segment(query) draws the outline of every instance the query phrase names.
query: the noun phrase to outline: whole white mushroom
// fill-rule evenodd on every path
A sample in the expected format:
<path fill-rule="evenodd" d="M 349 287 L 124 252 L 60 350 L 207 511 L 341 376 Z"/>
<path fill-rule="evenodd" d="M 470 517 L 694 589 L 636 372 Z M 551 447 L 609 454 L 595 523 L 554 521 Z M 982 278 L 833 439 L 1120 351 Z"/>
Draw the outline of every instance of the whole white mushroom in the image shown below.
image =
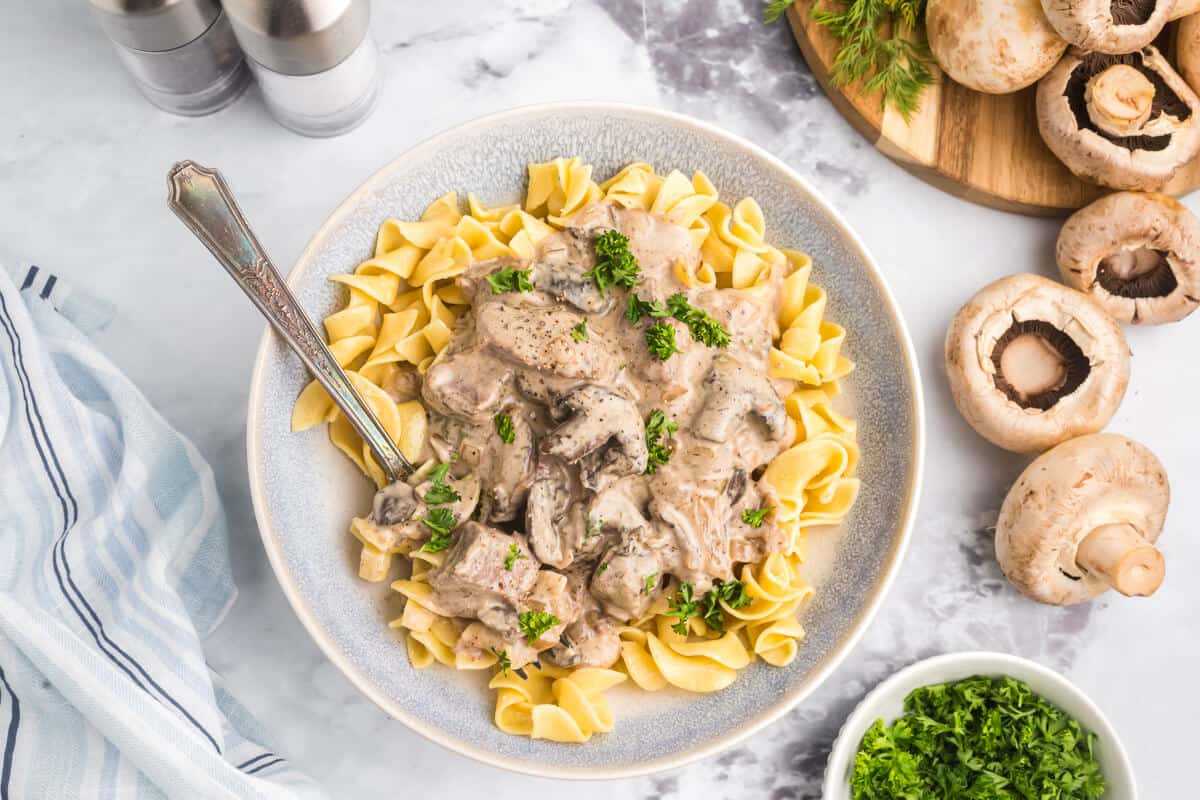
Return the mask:
<path fill-rule="evenodd" d="M 1011 93 L 1035 83 L 1057 63 L 1067 47 L 1046 18 L 1039 0 L 929 0 L 926 12 L 926 32 L 932 54 L 943 71 L 958 83 L 981 92 L 996 94 Z"/>

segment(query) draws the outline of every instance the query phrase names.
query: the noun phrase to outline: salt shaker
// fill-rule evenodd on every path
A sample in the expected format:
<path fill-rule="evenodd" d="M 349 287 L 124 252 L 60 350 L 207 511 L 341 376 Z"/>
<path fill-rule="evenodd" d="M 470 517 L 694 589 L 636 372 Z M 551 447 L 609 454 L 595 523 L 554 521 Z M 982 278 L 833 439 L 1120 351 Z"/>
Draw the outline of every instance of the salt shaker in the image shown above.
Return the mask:
<path fill-rule="evenodd" d="M 333 136 L 346 132 L 361 123 L 373 110 L 378 94 L 378 53 L 369 32 L 370 0 L 224 0 L 226 10 L 270 111 L 280 124 L 307 136 Z"/>
<path fill-rule="evenodd" d="M 113 43 L 122 62 L 144 95 L 163 110 L 184 115 L 204 115 L 218 110 L 237 98 L 249 81 L 249 72 L 228 20 L 217 0 L 89 0 L 104 31 Z"/>

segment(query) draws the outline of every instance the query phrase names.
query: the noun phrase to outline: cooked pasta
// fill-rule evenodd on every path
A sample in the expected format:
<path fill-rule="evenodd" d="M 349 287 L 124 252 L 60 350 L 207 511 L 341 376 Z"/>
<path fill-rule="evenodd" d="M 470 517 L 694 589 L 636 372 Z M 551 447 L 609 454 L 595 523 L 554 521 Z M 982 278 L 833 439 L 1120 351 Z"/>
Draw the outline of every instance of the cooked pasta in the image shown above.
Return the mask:
<path fill-rule="evenodd" d="M 856 423 L 834 409 L 834 399 L 854 365 L 840 353 L 846 331 L 825 318 L 826 292 L 810 282 L 812 263 L 803 253 L 769 245 L 763 211 L 751 197 L 726 206 L 703 173 L 659 175 L 649 164 L 632 163 L 601 184 L 577 157 L 529 165 L 528 191 L 521 205 L 490 207 L 468 194 L 465 211 L 453 192 L 435 200 L 417 221 L 386 220 L 379 230 L 372 255 L 351 273 L 330 277 L 347 291 L 346 305 L 323 321 L 331 350 L 403 454 L 428 478 L 440 455 L 429 442 L 429 418 L 413 379 L 439 362 L 471 300 L 458 281 L 473 265 L 495 259 L 531 260 L 544 242 L 596 202 L 643 212 L 685 229 L 701 256 L 696 263 L 675 262 L 674 277 L 685 288 L 734 289 L 753 295 L 776 293 L 776 329 L 770 331 L 769 374 L 777 387 L 787 387 L 784 403 L 791 436 L 761 474 L 764 497 L 773 501 L 771 523 L 782 535 L 782 547 L 735 567 L 743 599 L 719 598 L 718 631 L 700 614 L 675 614 L 681 588 L 676 582 L 619 630 L 619 658 L 613 668 L 566 667 L 540 662 L 512 669 L 504 651 L 462 643 L 487 640 L 484 623 L 449 615 L 437 602 L 428 577 L 447 557 L 366 518 L 354 519 L 350 532 L 361 542 L 360 577 L 371 582 L 387 580 L 396 555 L 409 563 L 409 576 L 390 585 L 405 598 L 403 614 L 390 625 L 403 633 L 411 665 L 493 670 L 496 725 L 507 733 L 564 742 L 582 742 L 614 726 L 604 691 L 627 679 L 641 690 L 656 691 L 669 686 L 692 692 L 715 692 L 735 681 L 738 671 L 758 659 L 778 667 L 792 662 L 805 633 L 796 616 L 814 590 L 803 576 L 806 533 L 810 527 L 838 524 L 851 509 L 858 492 Z M 303 389 L 293 409 L 292 428 L 298 431 L 326 422 L 332 442 L 382 489 L 387 479 L 364 443 L 315 381 Z M 510 558 L 525 558 L 513 544 Z"/>

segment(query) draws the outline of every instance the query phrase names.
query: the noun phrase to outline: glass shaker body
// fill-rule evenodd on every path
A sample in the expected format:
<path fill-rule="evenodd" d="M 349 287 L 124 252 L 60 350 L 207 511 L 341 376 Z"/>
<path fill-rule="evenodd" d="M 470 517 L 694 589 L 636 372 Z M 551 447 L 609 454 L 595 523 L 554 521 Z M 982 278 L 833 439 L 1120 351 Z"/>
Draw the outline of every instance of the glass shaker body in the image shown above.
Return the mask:
<path fill-rule="evenodd" d="M 339 63 L 323 71 L 304 75 L 289 75 L 270 69 L 251 58 L 247 58 L 269 110 L 279 123 L 300 134 L 315 137 L 336 136 L 355 128 L 369 116 L 377 102 L 379 85 L 378 50 L 369 32 L 351 53 Z"/>

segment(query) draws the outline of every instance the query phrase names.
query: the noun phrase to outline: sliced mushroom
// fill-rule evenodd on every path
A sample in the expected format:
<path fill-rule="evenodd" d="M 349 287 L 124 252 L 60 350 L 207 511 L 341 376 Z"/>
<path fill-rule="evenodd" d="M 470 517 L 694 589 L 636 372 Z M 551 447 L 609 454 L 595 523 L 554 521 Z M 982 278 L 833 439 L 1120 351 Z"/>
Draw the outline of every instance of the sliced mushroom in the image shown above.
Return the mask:
<path fill-rule="evenodd" d="M 1000 447 L 1017 452 L 1041 452 L 1067 439 L 1103 429 L 1118 408 L 1129 378 L 1129 351 L 1119 325 L 1089 296 L 1033 274 L 1018 274 L 999 280 L 980 291 L 955 315 L 945 341 L 946 366 L 953 397 L 961 414 L 978 433 Z"/>
<path fill-rule="evenodd" d="M 744 368 L 735 357 L 723 353 L 715 359 L 703 382 L 706 394 L 704 405 L 693 426 L 696 435 L 717 442 L 726 442 L 735 434 L 745 418 L 751 416 L 763 423 L 771 440 L 778 441 L 787 433 L 789 419 L 784 404 L 768 377 L 760 371 Z"/>
<path fill-rule="evenodd" d="M 1042 6 L 1051 25 L 1063 39 L 1085 51 L 1116 54 L 1129 53 L 1151 44 L 1166 24 L 1175 5 L 1174 0 L 1042 0 Z"/>
<path fill-rule="evenodd" d="M 1168 477 L 1159 461 L 1145 446 L 1117 434 L 1094 434 L 1067 441 L 1037 458 L 1018 478 L 1003 503 L 996 529 L 996 553 L 1001 569 L 1018 590 L 1039 602 L 1062 605 L 1087 601 L 1111 587 L 1127 596 L 1148 596 L 1160 586 L 1165 570 L 1164 558 L 1153 545 L 1161 532 L 1169 501 Z"/>
<path fill-rule="evenodd" d="M 545 240 L 541 246 L 538 258 L 533 264 L 533 282 L 536 288 L 588 314 L 601 315 L 608 313 L 616 302 L 616 293 L 602 293 L 592 278 L 585 274 L 595 266 L 595 255 L 593 247 L 594 231 L 570 228 Z"/>
<path fill-rule="evenodd" d="M 977 91 L 994 94 L 1006 94 L 1031 85 L 1048 72 L 1060 58 L 1067 46 L 1047 20 L 1039 0 L 929 0 L 926 12 L 926 29 L 930 48 L 939 66 L 955 81 Z"/>
<path fill-rule="evenodd" d="M 644 473 L 648 458 L 644 424 L 636 406 L 632 401 L 599 386 L 588 385 L 564 395 L 556 412 L 561 417 L 570 414 L 570 418 L 543 438 L 540 445 L 541 451 L 573 463 L 593 453 L 598 454 L 595 463 L 588 464 L 594 476 L 602 473 L 611 478 Z"/>
<path fill-rule="evenodd" d="M 579 490 L 570 473 L 558 458 L 544 457 L 539 460 L 534 481 L 530 489 L 526 506 L 526 528 L 531 548 L 541 561 L 557 569 L 565 568 L 571 564 L 576 550 L 584 538 L 586 523 L 580 504 L 572 502 Z"/>
<path fill-rule="evenodd" d="M 1196 121 L 1200 100 L 1154 47 L 1147 47 L 1140 51 L 1123 55 L 1087 53 L 1073 48 L 1038 85 L 1037 103 L 1039 131 L 1049 148 L 1075 175 L 1113 188 L 1152 190 L 1164 185 L 1181 166 L 1200 152 L 1200 129 Z"/>
<path fill-rule="evenodd" d="M 1064 280 L 1072 286 L 1091 295 L 1112 317 L 1127 323 L 1157 324 L 1176 321 L 1192 313 L 1200 302 L 1200 220 L 1178 201 L 1162 194 L 1123 192 L 1106 196 L 1075 213 L 1066 222 L 1059 235 L 1056 250 L 1057 261 Z"/>

